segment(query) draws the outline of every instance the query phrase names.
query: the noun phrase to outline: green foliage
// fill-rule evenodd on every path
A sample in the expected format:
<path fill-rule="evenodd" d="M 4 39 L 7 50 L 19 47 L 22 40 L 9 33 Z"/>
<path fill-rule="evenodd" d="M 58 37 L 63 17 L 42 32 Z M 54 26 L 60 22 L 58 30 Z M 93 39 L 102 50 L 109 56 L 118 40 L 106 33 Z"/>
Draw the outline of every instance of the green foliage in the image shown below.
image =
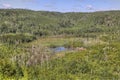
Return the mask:
<path fill-rule="evenodd" d="M 19 78 L 23 76 L 22 68 L 16 63 L 9 62 L 11 61 L 8 59 L 1 59 L 0 66 L 0 75 L 1 73 L 3 78 L 8 78 L 6 77 L 10 78 L 14 78 L 15 77 L 19 79 Z"/>
<path fill-rule="evenodd" d="M 4 34 L 0 36 L 1 43 L 2 42 L 12 44 L 18 44 L 28 42 L 30 42 L 36 39 L 37 38 L 33 36 L 28 34 Z"/>
<path fill-rule="evenodd" d="M 55 35 L 63 35 L 68 34 L 66 35 L 80 36 L 84 36 L 84 33 L 96 33 L 111 32 L 115 30 L 116 30 L 120 29 L 118 26 L 120 25 L 119 22 L 120 17 L 119 14 L 120 12 L 118 11 L 109 11 L 103 12 L 85 13 L 63 13 L 53 12 L 35 11 L 20 9 L 10 9 L 2 10 L 1 8 L 0 13 L 0 32 L 1 34 L 8 33 L 27 33 L 38 36 Z M 111 26 L 116 26 L 115 28 Z"/>
<path fill-rule="evenodd" d="M 120 78 L 120 43 L 119 45 L 120 37 L 120 15 L 120 11 L 92 12 L 94 13 L 62 13 L 56 12 L 40 11 L 36 11 L 20 9 L 0 9 L 0 80 L 107 80 L 105 79 L 112 80 L 119 80 Z M 68 48 L 68 51 L 70 48 L 70 51 L 62 52 L 53 54 L 50 50 L 52 48 L 59 47 L 57 46 L 62 46 Z M 46 37 L 50 37 L 48 36 L 53 36 L 47 39 Z M 62 37 L 63 38 L 58 38 L 58 37 Z M 42 37 L 44 38 L 39 38 Z M 78 37 L 80 38 L 75 38 Z"/>

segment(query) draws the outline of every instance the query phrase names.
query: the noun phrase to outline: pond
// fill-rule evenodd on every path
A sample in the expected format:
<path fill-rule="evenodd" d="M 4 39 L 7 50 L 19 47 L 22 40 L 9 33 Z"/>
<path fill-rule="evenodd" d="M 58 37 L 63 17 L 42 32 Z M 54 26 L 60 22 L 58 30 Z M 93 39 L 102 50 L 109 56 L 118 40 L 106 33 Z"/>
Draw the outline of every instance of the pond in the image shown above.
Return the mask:
<path fill-rule="evenodd" d="M 67 51 L 68 49 L 62 46 L 60 47 L 52 48 L 53 53 L 54 52 L 58 52 Z"/>

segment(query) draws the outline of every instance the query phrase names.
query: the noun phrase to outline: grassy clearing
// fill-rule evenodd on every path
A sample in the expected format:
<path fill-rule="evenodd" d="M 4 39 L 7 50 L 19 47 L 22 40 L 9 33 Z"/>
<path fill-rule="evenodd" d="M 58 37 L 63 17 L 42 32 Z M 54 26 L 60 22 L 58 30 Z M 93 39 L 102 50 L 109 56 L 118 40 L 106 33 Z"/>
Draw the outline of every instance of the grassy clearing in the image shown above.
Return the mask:
<path fill-rule="evenodd" d="M 26 45 L 30 45 L 28 46 L 33 45 L 38 45 L 46 47 L 60 47 L 58 46 L 71 47 L 75 48 L 78 47 L 86 47 L 95 45 L 100 44 L 106 44 L 106 43 L 102 41 L 98 38 L 94 39 L 92 38 L 86 39 L 88 38 L 73 37 L 66 38 L 62 37 L 58 38 L 59 37 L 55 38 L 57 37 L 43 37 L 45 38 L 40 38 L 30 43 L 24 44 Z"/>

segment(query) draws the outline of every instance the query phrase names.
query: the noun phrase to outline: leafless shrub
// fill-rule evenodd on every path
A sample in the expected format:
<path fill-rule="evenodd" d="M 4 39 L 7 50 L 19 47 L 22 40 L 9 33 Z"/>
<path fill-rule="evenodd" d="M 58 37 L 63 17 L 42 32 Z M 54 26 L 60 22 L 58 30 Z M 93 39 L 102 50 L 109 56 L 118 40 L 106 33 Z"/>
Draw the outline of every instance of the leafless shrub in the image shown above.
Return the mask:
<path fill-rule="evenodd" d="M 50 56 L 49 49 L 45 47 L 37 46 L 32 46 L 32 50 L 31 48 L 30 52 L 31 50 L 30 55 L 31 55 L 29 59 L 27 60 L 26 64 L 27 66 L 34 65 L 41 64 L 41 67 L 44 62 L 49 60 L 50 58 Z"/>

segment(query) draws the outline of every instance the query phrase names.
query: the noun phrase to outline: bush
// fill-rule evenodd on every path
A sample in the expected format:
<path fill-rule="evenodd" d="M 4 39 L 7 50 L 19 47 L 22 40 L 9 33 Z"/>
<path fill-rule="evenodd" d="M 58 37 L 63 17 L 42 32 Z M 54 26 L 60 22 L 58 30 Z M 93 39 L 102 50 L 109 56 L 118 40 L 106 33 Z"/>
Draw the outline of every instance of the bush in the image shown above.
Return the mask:
<path fill-rule="evenodd" d="M 28 42 L 30 42 L 36 39 L 36 37 L 32 35 L 28 34 L 12 34 L 8 33 L 10 34 L 4 34 L 0 36 L 0 41 L 4 43 L 14 44 L 18 44 Z"/>
<path fill-rule="evenodd" d="M 22 69 L 17 63 L 11 64 L 11 62 L 8 62 L 10 61 L 5 59 L 1 61 L 4 61 L 0 63 L 0 73 L 5 77 L 16 77 L 14 76 L 18 77 L 22 77 L 23 75 Z"/>

